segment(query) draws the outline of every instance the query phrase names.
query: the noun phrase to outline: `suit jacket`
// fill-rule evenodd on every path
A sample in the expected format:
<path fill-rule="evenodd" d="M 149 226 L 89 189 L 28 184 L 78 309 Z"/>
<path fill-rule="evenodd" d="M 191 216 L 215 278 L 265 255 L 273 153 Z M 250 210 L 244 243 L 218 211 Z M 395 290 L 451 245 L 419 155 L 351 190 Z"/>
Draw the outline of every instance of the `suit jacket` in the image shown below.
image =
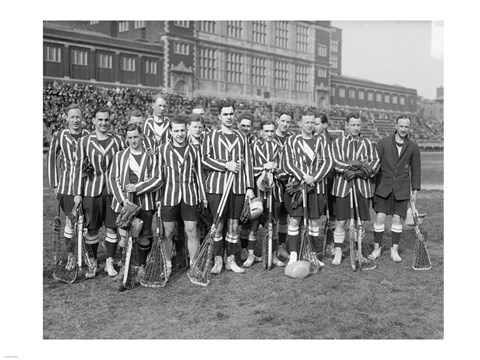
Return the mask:
<path fill-rule="evenodd" d="M 163 205 L 172 206 L 179 204 L 182 199 L 188 205 L 193 206 L 206 199 L 205 184 L 205 177 L 203 172 L 200 153 L 195 145 L 188 143 L 182 160 L 181 156 L 170 141 L 159 146 L 158 163 L 159 163 L 160 177 L 163 182 L 163 187 L 161 190 L 161 200 Z"/>
<path fill-rule="evenodd" d="M 320 136 L 314 136 L 315 141 L 314 152 L 314 156 L 311 165 L 307 165 L 305 158 L 304 143 L 301 133 L 288 138 L 284 149 L 283 166 L 284 171 L 291 177 L 302 180 L 305 173 L 314 177 L 316 183 L 315 188 L 317 194 L 321 194 L 325 193 L 324 179 L 332 167 L 333 163 L 330 150 L 324 138 Z"/>
<path fill-rule="evenodd" d="M 380 162 L 380 169 L 376 178 L 376 187 L 375 194 L 385 198 L 393 191 L 397 200 L 405 200 L 410 199 L 410 194 L 411 190 L 420 190 L 421 182 L 421 164 L 420 151 L 418 145 L 407 137 L 404 142 L 399 157 L 395 141 L 395 134 L 381 139 L 377 145 L 377 149 Z"/>
<path fill-rule="evenodd" d="M 232 144 L 220 128 L 211 132 L 207 135 L 202 145 L 203 166 L 209 171 L 207 178 L 207 193 L 222 194 L 225 186 L 228 172 L 225 168 L 225 164 L 229 161 L 234 160 L 234 161 L 241 160 L 241 166 L 240 170 L 234 177 L 232 188 L 234 194 L 245 194 L 248 188 L 254 189 L 253 166 L 253 161 L 250 147 L 245 136 L 239 130 L 232 130 L 236 136 Z"/>
<path fill-rule="evenodd" d="M 55 133 L 52 138 L 47 157 L 47 166 L 48 178 L 50 186 L 57 189 L 57 194 L 74 195 L 73 186 L 73 180 L 76 157 L 76 150 L 78 141 L 72 136 L 69 129 L 64 129 Z M 89 134 L 88 130 L 82 129 L 82 137 Z M 56 164 L 59 160 L 60 164 Z M 57 166 L 60 165 L 60 170 Z"/>
<path fill-rule="evenodd" d="M 352 135 L 348 134 L 333 140 L 332 151 L 334 160 L 335 176 L 332 191 L 332 195 L 344 198 L 349 194 L 351 186 L 355 183 L 363 197 L 369 198 L 373 197 L 373 176 L 378 171 L 379 163 L 378 155 L 374 145 L 369 139 L 359 136 L 358 140 L 358 148 L 356 152 Z M 358 176 L 349 182 L 343 177 L 343 173 L 347 170 L 350 161 L 363 161 L 368 163 L 371 167 L 373 171 L 372 176 L 366 180 Z"/>
<path fill-rule="evenodd" d="M 125 144 L 122 138 L 112 133 L 108 133 L 108 143 L 105 149 L 100 145 L 96 134 L 96 132 L 81 138 L 76 151 L 76 158 L 74 176 L 74 195 L 78 195 L 94 197 L 100 195 L 105 185 L 109 194 L 111 194 L 110 183 L 108 175 L 115 153 L 125 148 Z M 85 177 L 82 176 L 82 166 L 87 160 L 93 167 L 93 178 Z"/>
<path fill-rule="evenodd" d="M 155 203 L 156 191 L 160 188 L 161 182 L 158 169 L 156 156 L 144 151 L 140 161 L 140 176 L 137 183 L 134 184 L 137 190 L 135 194 L 136 202 L 142 209 L 147 211 L 155 209 Z M 130 148 L 128 148 L 116 153 L 109 174 L 110 187 L 113 193 L 112 208 L 115 212 L 119 212 L 122 208 L 122 203 L 129 197 L 125 189 L 130 182 L 129 169 L 130 171 Z"/>
<path fill-rule="evenodd" d="M 147 119 L 144 123 L 143 128 L 143 133 L 148 140 L 144 141 L 145 148 L 150 151 L 153 145 L 155 150 L 158 150 L 158 146 L 165 143 L 170 139 L 170 135 L 169 130 L 170 120 L 168 117 L 164 117 L 162 122 L 160 126 L 160 132 L 156 134 L 153 117 Z"/>

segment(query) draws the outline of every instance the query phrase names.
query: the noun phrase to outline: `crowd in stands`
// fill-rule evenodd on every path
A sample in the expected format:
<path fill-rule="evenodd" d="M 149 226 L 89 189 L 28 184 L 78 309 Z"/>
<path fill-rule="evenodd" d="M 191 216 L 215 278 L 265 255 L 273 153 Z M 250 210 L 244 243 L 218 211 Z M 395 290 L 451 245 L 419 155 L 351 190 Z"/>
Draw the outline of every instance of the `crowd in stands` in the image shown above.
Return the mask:
<path fill-rule="evenodd" d="M 86 129 L 93 130 L 93 126 L 90 120 L 92 118 L 94 109 L 98 106 L 108 106 L 112 111 L 113 115 L 111 119 L 112 130 L 120 134 L 124 133 L 127 122 L 128 113 L 132 110 L 138 109 L 146 116 L 151 116 L 151 100 L 158 91 L 134 88 L 112 87 L 100 86 L 89 84 L 54 83 L 43 86 L 43 122 L 51 134 L 64 127 L 66 115 L 65 111 L 69 104 L 76 103 L 83 107 Z M 324 112 L 332 119 L 331 129 L 343 129 L 342 119 L 346 117 L 350 110 L 337 106 L 333 106 L 326 108 L 319 108 L 307 106 L 292 105 L 267 101 L 241 100 L 235 99 L 236 109 L 240 113 L 249 110 L 257 120 L 254 126 L 257 130 L 261 121 L 268 119 L 275 119 L 281 110 L 286 108 L 293 112 L 297 120 L 305 111 Z M 193 98 L 186 98 L 181 95 L 165 91 L 168 99 L 168 116 L 183 115 L 190 114 L 194 105 L 203 105 L 207 125 L 217 126 L 217 114 L 216 103 L 220 98 L 201 96 L 197 96 Z M 397 114 L 374 111 L 360 111 L 361 116 L 373 127 L 375 120 L 387 120 L 393 123 Z M 424 128 L 427 133 L 434 134 L 443 140 L 443 124 L 432 121 L 425 123 L 420 119 L 415 118 L 412 125 L 416 124 Z"/>

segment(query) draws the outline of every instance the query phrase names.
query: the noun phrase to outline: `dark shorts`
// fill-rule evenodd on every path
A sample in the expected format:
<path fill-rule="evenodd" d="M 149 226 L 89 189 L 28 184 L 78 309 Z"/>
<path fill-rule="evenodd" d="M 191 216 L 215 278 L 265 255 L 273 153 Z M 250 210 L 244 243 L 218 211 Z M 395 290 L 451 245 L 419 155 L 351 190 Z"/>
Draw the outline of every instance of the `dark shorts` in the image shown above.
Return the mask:
<path fill-rule="evenodd" d="M 235 194 L 231 193 L 228 197 L 222 214 L 221 219 L 239 219 L 242 211 L 245 199 L 245 194 Z M 215 218 L 222 195 L 223 194 L 207 194 L 207 198 L 212 216 Z"/>
<path fill-rule="evenodd" d="M 344 198 L 336 197 L 335 202 L 335 209 L 336 219 L 340 221 L 347 220 L 351 218 L 351 212 L 350 195 L 348 195 Z M 370 199 L 366 198 L 361 195 L 359 191 L 357 191 L 358 206 L 360 215 L 360 219 L 363 221 L 370 221 Z"/>
<path fill-rule="evenodd" d="M 384 213 L 387 215 L 392 215 L 396 214 L 405 219 L 408 208 L 409 200 L 398 200 L 394 198 L 393 190 L 386 199 L 377 195 L 374 196 L 373 203 L 375 212 L 380 213 Z"/>
<path fill-rule="evenodd" d="M 310 219 L 319 219 L 325 210 L 326 204 L 326 194 L 317 194 L 313 191 L 307 193 L 307 217 Z M 303 203 L 299 206 L 297 208 L 293 209 L 291 205 L 291 196 L 287 193 L 285 193 L 284 198 L 284 204 L 286 209 L 288 213 L 291 217 L 303 217 L 304 213 L 303 207 Z"/>
<path fill-rule="evenodd" d="M 331 194 L 333 186 L 333 180 L 329 180 L 327 184 L 328 202 L 328 207 L 330 219 L 335 219 L 335 201 L 336 197 L 335 196 Z"/>
<path fill-rule="evenodd" d="M 71 213 L 72 210 L 74 206 L 74 195 L 57 194 L 57 197 L 60 207 L 66 216 Z"/>
<path fill-rule="evenodd" d="M 153 234 L 152 229 L 152 224 L 155 211 L 153 210 L 144 211 L 142 208 L 139 213 L 135 216 L 138 218 L 142 220 L 143 222 L 142 228 L 140 234 L 140 236 L 146 236 L 151 235 Z M 121 213 L 117 213 L 119 212 L 115 213 L 115 219 Z"/>
<path fill-rule="evenodd" d="M 283 224 L 287 224 L 288 212 L 284 203 L 276 200 L 274 200 L 274 213 L 275 219 L 279 220 L 279 223 Z"/>
<path fill-rule="evenodd" d="M 103 225 L 106 227 L 115 229 L 117 228 L 116 221 L 116 214 L 111 207 L 113 195 L 108 195 L 105 188 L 100 196 L 92 197 L 87 196 L 83 197 L 82 204 L 83 209 L 88 222 L 87 228 L 90 230 L 96 230 L 100 229 Z"/>
<path fill-rule="evenodd" d="M 183 220 L 184 221 L 198 221 L 197 210 L 197 206 L 190 206 L 181 201 L 180 203 L 174 206 L 165 206 L 167 205 L 162 206 L 162 220 L 166 222 L 171 222 Z"/>

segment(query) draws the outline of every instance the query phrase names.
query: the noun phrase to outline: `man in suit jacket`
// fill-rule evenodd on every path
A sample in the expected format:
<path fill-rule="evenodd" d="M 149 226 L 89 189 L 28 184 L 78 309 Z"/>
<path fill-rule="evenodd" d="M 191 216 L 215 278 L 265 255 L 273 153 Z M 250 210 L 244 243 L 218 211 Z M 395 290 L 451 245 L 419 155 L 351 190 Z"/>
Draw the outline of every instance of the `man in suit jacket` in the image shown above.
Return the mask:
<path fill-rule="evenodd" d="M 392 215 L 391 233 L 392 237 L 391 257 L 394 262 L 400 262 L 401 258 L 398 253 L 399 243 L 402 231 L 402 223 L 406 216 L 410 197 L 416 202 L 417 194 L 421 184 L 421 161 L 419 148 L 417 144 L 408 138 L 411 120 L 408 115 L 399 115 L 396 120 L 395 133 L 382 139 L 378 142 L 377 149 L 380 161 L 380 169 L 376 181 L 376 187 L 374 199 L 374 208 L 377 214 L 374 225 L 374 250 L 369 257 L 374 260 L 380 256 L 383 236 L 385 227 L 384 223 L 386 215 Z"/>

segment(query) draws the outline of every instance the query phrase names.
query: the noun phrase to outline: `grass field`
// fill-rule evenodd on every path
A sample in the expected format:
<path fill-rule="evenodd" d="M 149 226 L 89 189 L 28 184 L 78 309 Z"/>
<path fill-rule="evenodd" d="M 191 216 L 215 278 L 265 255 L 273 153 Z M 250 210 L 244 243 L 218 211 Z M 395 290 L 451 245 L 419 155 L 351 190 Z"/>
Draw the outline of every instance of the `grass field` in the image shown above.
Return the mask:
<path fill-rule="evenodd" d="M 411 269 L 415 234 L 413 228 L 406 226 L 402 235 L 401 248 L 402 263 L 394 264 L 388 256 L 390 244 L 390 222 L 386 223 L 385 249 L 375 271 L 352 272 L 348 258 L 337 268 L 328 263 L 319 273 L 301 280 L 294 280 L 284 276 L 282 267 L 264 271 L 258 263 L 241 275 L 223 271 L 219 276 L 214 276 L 209 286 L 204 288 L 191 284 L 185 273 L 176 273 L 164 288 L 152 289 L 141 287 L 121 293 L 116 290 L 116 284 L 102 272 L 93 280 L 80 279 L 71 286 L 56 282 L 51 276 L 52 249 L 51 238 L 51 223 L 55 213 L 55 200 L 44 176 L 43 253 L 43 339 L 444 339 L 444 220 L 443 191 L 436 190 L 420 191 L 418 203 L 419 213 L 428 213 L 421 230 L 426 238 L 433 266 L 432 270 L 420 272 Z M 422 180 L 426 184 L 443 185 L 443 154 L 422 154 L 423 168 Z M 366 224 L 366 239 L 373 239 L 372 222 Z M 104 249 L 99 246 L 99 261 L 102 269 L 105 259 Z"/>

